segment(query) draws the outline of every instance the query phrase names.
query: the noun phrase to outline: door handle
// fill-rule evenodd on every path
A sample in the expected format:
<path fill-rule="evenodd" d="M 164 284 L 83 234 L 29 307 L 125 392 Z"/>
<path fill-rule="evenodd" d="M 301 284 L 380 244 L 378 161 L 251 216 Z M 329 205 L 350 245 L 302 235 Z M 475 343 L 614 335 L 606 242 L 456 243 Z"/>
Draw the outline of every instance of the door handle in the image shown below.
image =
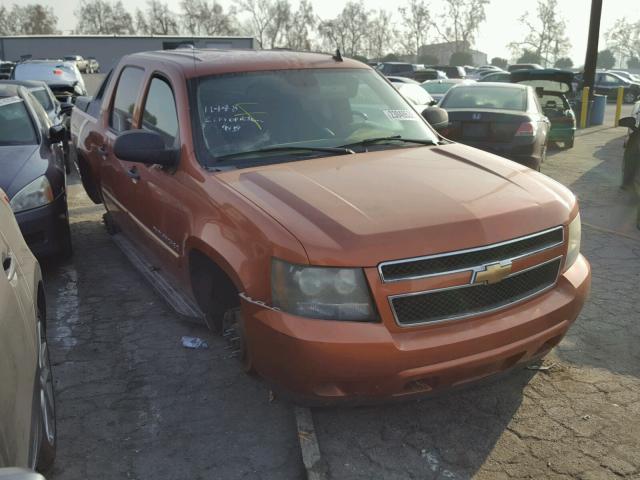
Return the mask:
<path fill-rule="evenodd" d="M 99 145 L 97 149 L 98 153 L 103 159 L 107 157 L 108 153 L 108 152 L 105 145 Z"/>
<path fill-rule="evenodd" d="M 11 254 L 3 255 L 2 263 L 2 267 L 6 276 L 9 281 L 12 281 L 15 275 L 16 270 L 16 266 L 14 258 Z"/>
<path fill-rule="evenodd" d="M 126 171 L 127 176 L 133 180 L 135 181 L 140 179 L 140 175 L 136 166 L 134 166 L 132 167 Z"/>

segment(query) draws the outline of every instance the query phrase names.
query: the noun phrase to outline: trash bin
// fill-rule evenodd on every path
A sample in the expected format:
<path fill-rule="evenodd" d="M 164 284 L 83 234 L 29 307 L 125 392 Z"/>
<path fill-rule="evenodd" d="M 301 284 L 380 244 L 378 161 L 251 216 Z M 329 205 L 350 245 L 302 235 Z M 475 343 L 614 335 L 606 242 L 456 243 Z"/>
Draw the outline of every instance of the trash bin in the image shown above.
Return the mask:
<path fill-rule="evenodd" d="M 597 125 L 601 125 L 604 123 L 604 119 L 607 100 L 607 97 L 604 95 L 593 95 L 593 105 L 591 106 L 588 124 L 592 126 Z"/>
<path fill-rule="evenodd" d="M 581 111 L 582 104 L 581 100 L 576 100 L 573 108 L 576 120 L 578 127 L 580 127 Z M 590 117 L 592 114 L 594 102 L 593 100 L 589 102 L 589 104 L 590 108 L 587 114 L 587 120 L 586 125 L 589 126 L 590 124 Z"/>

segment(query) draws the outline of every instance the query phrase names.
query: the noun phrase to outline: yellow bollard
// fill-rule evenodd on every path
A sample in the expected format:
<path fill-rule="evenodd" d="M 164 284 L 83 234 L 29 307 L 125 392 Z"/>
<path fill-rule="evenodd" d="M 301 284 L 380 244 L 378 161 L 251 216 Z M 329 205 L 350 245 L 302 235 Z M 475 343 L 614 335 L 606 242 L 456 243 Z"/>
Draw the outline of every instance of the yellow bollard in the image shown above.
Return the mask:
<path fill-rule="evenodd" d="M 618 88 L 617 99 L 615 117 L 614 126 L 617 127 L 619 123 L 619 121 L 621 117 L 621 113 L 623 101 L 624 91 L 624 87 L 620 87 Z"/>
<path fill-rule="evenodd" d="M 580 128 L 586 128 L 587 120 L 587 116 L 589 104 L 589 88 L 587 85 L 583 88 L 581 108 L 580 121 Z"/>

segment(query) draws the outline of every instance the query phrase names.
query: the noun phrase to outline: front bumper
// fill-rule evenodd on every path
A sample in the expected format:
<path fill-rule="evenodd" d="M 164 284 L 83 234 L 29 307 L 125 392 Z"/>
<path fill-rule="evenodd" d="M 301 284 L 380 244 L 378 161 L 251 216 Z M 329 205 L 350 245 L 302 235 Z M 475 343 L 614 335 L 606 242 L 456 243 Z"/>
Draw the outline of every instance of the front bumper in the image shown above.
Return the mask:
<path fill-rule="evenodd" d="M 63 239 L 66 232 L 68 217 L 66 194 L 61 194 L 51 203 L 47 205 L 22 212 L 20 212 L 15 215 L 22 233 L 26 242 L 31 250 L 36 256 L 41 257 L 49 256 L 58 252 L 64 247 Z"/>
<path fill-rule="evenodd" d="M 463 320 L 399 329 L 394 327 L 386 312 L 381 312 L 382 323 L 362 323 L 315 320 L 293 316 L 243 299 L 242 308 L 247 342 L 254 368 L 269 381 L 289 392 L 299 399 L 332 403 L 339 400 L 388 399 L 429 393 L 457 386 L 507 370 L 516 365 L 528 362 L 543 355 L 559 343 L 581 310 L 590 288 L 590 265 L 582 255 L 560 278 L 554 288 L 527 301 L 502 310 Z"/>

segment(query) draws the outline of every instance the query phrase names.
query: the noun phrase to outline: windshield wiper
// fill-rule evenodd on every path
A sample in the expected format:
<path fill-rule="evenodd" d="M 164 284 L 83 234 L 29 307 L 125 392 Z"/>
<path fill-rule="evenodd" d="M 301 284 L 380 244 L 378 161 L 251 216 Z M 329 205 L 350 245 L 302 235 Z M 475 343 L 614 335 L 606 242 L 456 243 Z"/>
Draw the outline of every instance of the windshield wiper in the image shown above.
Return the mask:
<path fill-rule="evenodd" d="M 366 146 L 384 142 L 396 142 L 398 141 L 408 143 L 413 143 L 417 144 L 433 146 L 438 145 L 438 142 L 430 140 L 412 139 L 404 138 L 398 134 L 393 136 L 377 137 L 369 138 L 356 142 L 348 144 L 341 146 L 341 148 L 347 148 L 357 146 L 367 147 Z"/>
<path fill-rule="evenodd" d="M 234 158 L 237 158 L 262 153 L 266 153 L 282 151 L 300 151 L 321 152 L 341 155 L 348 154 L 355 154 L 354 151 L 346 147 L 318 147 L 296 146 L 273 146 L 275 147 L 270 147 L 233 153 L 216 157 L 214 161 L 218 162 Z"/>

